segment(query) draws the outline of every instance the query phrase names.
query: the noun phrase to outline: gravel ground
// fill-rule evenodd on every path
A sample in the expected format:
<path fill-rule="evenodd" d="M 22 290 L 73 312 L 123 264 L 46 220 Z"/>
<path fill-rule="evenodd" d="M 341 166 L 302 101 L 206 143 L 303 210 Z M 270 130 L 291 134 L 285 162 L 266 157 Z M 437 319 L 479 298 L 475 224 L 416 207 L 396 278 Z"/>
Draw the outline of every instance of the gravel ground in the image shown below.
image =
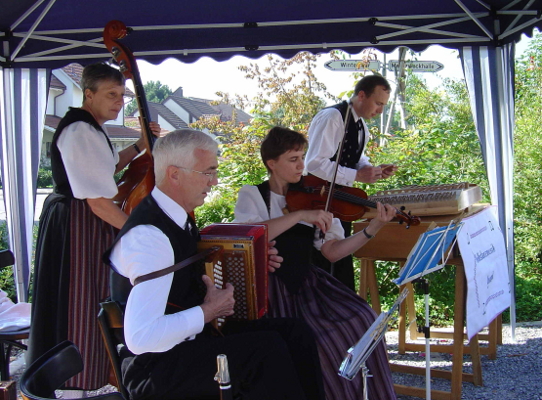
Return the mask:
<path fill-rule="evenodd" d="M 503 344 L 498 346 L 496 360 L 491 360 L 485 355 L 481 355 L 483 381 L 485 386 L 476 386 L 470 383 L 463 383 L 462 400 L 542 400 L 542 322 L 518 324 L 516 328 L 516 341 L 512 343 L 510 326 L 503 325 Z M 387 332 L 386 337 L 390 360 L 401 364 L 425 367 L 425 356 L 417 351 L 403 355 L 397 354 L 397 332 Z M 411 386 L 425 387 L 425 376 L 393 373 L 394 383 Z M 451 370 L 452 366 L 451 354 L 433 353 L 431 366 Z M 24 369 L 23 355 L 19 355 L 11 364 L 12 379 L 18 380 Z M 431 385 L 433 389 L 450 391 L 450 382 L 442 379 L 432 379 Z M 115 391 L 113 386 L 109 385 L 99 390 L 89 393 L 95 395 Z M 464 360 L 464 372 L 472 372 L 471 368 L 470 355 L 465 355 Z M 399 396 L 399 400 L 409 400 L 418 398 L 407 396 Z M 62 399 L 62 391 L 57 391 L 57 396 Z"/>
<path fill-rule="evenodd" d="M 516 341 L 512 343 L 510 326 L 503 326 L 503 344 L 498 346 L 496 360 L 491 360 L 485 355 L 481 355 L 483 386 L 479 386 L 466 382 L 462 386 L 462 399 L 469 400 L 542 400 L 542 322 L 517 324 L 516 329 Z M 390 361 L 413 366 L 425 367 L 425 355 L 418 352 L 413 352 L 402 355 L 397 354 L 397 332 L 387 332 L 386 337 Z M 425 376 L 393 373 L 394 383 L 425 388 Z M 433 353 L 430 366 L 452 371 L 452 358 L 451 354 Z M 432 389 L 450 391 L 450 381 L 442 379 L 434 378 L 431 382 Z M 464 372 L 472 373 L 470 355 L 464 355 Z M 402 400 L 417 399 L 416 397 L 406 396 L 398 396 Z M 422 340 L 415 343 L 426 343 Z M 481 341 L 481 346 L 486 342 Z"/>

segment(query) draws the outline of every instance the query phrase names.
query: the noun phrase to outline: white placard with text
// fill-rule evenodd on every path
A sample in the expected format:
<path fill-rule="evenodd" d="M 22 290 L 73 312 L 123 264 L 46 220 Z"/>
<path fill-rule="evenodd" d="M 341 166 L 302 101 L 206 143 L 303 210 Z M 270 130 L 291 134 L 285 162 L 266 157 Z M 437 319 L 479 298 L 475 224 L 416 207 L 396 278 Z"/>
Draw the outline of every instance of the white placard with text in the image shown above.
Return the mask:
<path fill-rule="evenodd" d="M 458 242 L 464 265 L 467 282 L 467 334 L 469 339 L 485 327 L 497 316 L 511 305 L 510 292 L 510 286 L 507 263 L 506 249 L 503 235 L 496 217 L 497 211 L 496 206 L 491 206 L 478 213 L 463 220 L 463 228 L 458 234 Z"/>

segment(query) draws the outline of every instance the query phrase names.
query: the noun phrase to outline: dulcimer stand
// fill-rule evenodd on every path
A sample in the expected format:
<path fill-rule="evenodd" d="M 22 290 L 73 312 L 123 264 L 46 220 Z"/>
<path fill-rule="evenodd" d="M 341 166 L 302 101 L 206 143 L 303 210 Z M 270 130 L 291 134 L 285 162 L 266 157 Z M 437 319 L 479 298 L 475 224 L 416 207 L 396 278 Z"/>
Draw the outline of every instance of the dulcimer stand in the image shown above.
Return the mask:
<path fill-rule="evenodd" d="M 340 366 L 338 372 L 339 376 L 349 380 L 353 380 L 361 370 L 362 374 L 363 388 L 363 400 L 369 400 L 368 395 L 368 391 L 367 378 L 373 376 L 369 374 L 369 370 L 366 365 L 366 361 L 373 351 L 383 338 L 388 327 L 388 324 L 392 318 L 395 312 L 406 297 L 409 290 L 405 288 L 400 294 L 398 298 L 388 312 L 382 312 L 379 316 L 358 342 L 347 351 L 347 354 Z"/>

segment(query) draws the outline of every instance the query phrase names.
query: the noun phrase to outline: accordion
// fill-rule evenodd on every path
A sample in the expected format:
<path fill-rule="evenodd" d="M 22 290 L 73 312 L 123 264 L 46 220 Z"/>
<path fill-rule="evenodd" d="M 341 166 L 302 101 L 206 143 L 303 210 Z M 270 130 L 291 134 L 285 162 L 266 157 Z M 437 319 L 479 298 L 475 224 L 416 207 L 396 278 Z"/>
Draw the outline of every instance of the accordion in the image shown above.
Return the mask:
<path fill-rule="evenodd" d="M 213 281 L 216 287 L 220 289 L 227 283 L 234 285 L 234 296 L 235 302 L 233 315 L 226 319 L 231 320 L 252 320 L 260 318 L 268 312 L 268 297 L 267 293 L 268 279 L 268 248 L 267 225 L 229 224 L 213 224 L 200 231 L 201 239 L 198 245 L 198 251 L 202 251 L 212 247 L 218 246 L 222 249 L 215 253 L 210 260 L 205 261 L 205 272 Z M 225 323 L 224 319 L 218 319 L 215 324 L 218 329 Z"/>

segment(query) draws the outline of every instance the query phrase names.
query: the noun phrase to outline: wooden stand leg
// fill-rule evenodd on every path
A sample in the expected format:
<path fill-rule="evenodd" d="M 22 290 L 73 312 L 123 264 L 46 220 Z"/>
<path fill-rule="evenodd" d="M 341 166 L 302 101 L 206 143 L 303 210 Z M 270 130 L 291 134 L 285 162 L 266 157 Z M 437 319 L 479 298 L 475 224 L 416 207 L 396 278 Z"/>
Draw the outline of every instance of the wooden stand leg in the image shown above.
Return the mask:
<path fill-rule="evenodd" d="M 367 279 L 369 288 L 369 292 L 371 297 L 371 306 L 376 313 L 380 316 L 381 310 L 381 304 L 379 295 L 378 284 L 376 274 L 375 262 L 372 260 L 368 262 Z"/>
<path fill-rule="evenodd" d="M 359 288 L 358 295 L 362 298 L 366 300 L 367 300 L 368 286 L 367 278 L 368 270 L 368 266 L 369 260 L 363 258 L 361 259 L 360 260 L 360 273 Z"/>
<path fill-rule="evenodd" d="M 454 322 L 452 369 L 451 396 L 451 400 L 461 400 L 462 384 L 463 352 L 463 337 L 465 310 L 465 297 L 466 293 L 465 288 L 465 278 L 463 266 L 459 265 L 456 268 L 455 291 Z"/>

